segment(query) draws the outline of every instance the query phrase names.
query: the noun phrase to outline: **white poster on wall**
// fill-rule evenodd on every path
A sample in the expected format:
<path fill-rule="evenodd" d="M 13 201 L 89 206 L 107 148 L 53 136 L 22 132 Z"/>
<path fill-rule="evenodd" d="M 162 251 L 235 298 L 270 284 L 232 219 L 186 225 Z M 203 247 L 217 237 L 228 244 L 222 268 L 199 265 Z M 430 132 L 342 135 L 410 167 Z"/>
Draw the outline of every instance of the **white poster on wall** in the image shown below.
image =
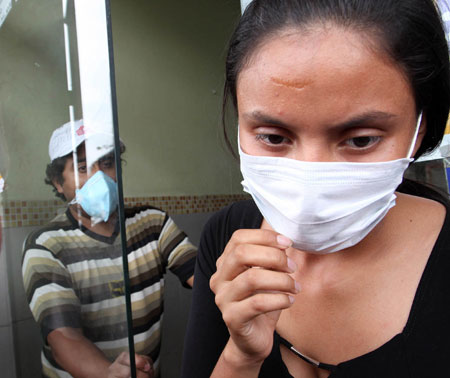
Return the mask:
<path fill-rule="evenodd" d="M 111 151 L 114 147 L 113 122 L 109 57 L 109 51 L 106 19 L 107 19 L 105 0 L 76 0 L 75 5 L 80 81 L 83 118 L 86 135 L 86 153 L 87 165 L 90 166 L 103 156 Z"/>
<path fill-rule="evenodd" d="M 450 2 L 447 0 L 438 0 L 437 3 L 439 7 L 442 17 L 445 30 L 447 39 L 448 41 L 450 38 Z"/>
<path fill-rule="evenodd" d="M 418 161 L 424 161 L 438 159 L 446 158 L 450 157 L 450 120 L 447 124 L 447 126 L 443 140 L 439 147 L 438 147 L 430 154 L 422 156 Z M 449 52 L 450 50 L 450 0 L 437 0 L 437 4 L 440 10 L 446 35 L 447 41 L 449 45 Z"/>
<path fill-rule="evenodd" d="M 0 0 L 0 27 L 2 26 L 5 20 L 11 9 L 12 5 L 12 0 Z"/>
<path fill-rule="evenodd" d="M 252 0 L 241 0 L 241 13 L 243 13 L 245 9 Z"/>

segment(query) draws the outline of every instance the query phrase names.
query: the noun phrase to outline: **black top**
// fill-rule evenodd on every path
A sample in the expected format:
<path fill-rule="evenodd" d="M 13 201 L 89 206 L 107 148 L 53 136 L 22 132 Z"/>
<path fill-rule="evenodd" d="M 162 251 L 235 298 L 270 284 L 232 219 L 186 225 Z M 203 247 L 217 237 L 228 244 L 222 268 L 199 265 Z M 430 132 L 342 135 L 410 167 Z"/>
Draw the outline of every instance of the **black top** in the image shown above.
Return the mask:
<path fill-rule="evenodd" d="M 447 361 L 450 355 L 450 205 L 436 193 L 420 185 L 409 183 L 398 189 L 408 193 L 434 199 L 444 204 L 448 210 L 443 227 L 432 251 L 418 286 L 406 326 L 401 332 L 376 350 L 337 365 L 336 370 L 329 375 L 333 378 L 350 377 L 377 377 L 388 378 L 449 376 Z M 182 377 L 196 378 L 209 377 L 229 337 L 228 330 L 214 301 L 214 295 L 209 287 L 209 280 L 216 270 L 216 261 L 223 251 L 234 231 L 240 229 L 255 229 L 260 227 L 263 217 L 252 200 L 235 203 L 223 209 L 211 218 L 203 231 L 196 264 L 192 304 L 185 344 L 182 372 Z M 279 336 L 275 333 L 273 349 L 263 364 L 260 373 L 260 377 L 291 377 L 281 357 Z"/>

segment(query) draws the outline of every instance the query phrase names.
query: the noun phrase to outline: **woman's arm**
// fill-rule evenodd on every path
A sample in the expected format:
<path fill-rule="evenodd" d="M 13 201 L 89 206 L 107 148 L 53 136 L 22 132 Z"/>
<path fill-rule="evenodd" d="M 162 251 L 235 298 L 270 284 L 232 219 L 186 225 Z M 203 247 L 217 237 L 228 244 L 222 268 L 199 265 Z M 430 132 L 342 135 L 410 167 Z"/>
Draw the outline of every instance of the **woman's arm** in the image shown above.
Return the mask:
<path fill-rule="evenodd" d="M 211 377 L 222 378 L 228 377 L 239 378 L 249 378 L 258 377 L 263 361 L 254 360 L 254 361 L 250 360 L 240 352 L 239 348 L 234 344 L 233 339 L 230 338 L 217 363 L 211 376 Z"/>

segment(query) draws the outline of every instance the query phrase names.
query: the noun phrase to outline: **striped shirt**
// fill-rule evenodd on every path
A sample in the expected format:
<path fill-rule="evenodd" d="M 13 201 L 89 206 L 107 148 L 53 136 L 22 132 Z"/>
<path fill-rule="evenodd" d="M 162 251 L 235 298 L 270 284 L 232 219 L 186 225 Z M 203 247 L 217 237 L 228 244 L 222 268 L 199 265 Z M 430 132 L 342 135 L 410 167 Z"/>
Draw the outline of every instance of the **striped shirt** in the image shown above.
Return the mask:
<path fill-rule="evenodd" d="M 51 221 L 49 225 L 30 234 L 25 242 L 22 266 L 23 279 L 27 297 L 33 315 L 40 327 L 44 342 L 42 354 L 43 374 L 47 377 L 71 377 L 54 360 L 47 338 L 50 332 L 61 327 L 81 328 L 85 337 L 90 340 L 112 361 L 123 351 L 128 351 L 128 345 L 121 242 L 118 223 L 112 237 L 107 237 L 96 234 L 78 223 L 68 210 Z M 155 363 L 154 370 L 159 373 L 159 357 L 163 309 L 164 275 L 167 268 L 178 276 L 183 285 L 193 274 L 196 249 L 165 212 L 155 208 L 143 207 L 126 210 L 127 247 L 133 319 L 133 330 L 136 353 L 149 355 Z"/>

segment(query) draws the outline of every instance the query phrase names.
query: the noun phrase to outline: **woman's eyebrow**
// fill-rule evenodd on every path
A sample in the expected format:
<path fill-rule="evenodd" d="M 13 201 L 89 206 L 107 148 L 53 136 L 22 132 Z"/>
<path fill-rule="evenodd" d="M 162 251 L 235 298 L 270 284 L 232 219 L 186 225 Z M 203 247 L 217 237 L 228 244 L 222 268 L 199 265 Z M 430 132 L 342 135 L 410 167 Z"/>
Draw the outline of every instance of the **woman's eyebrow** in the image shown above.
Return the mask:
<path fill-rule="evenodd" d="M 252 112 L 244 113 L 242 117 L 250 121 L 258 122 L 264 124 L 268 124 L 276 126 L 285 127 L 289 127 L 289 125 L 284 122 L 280 120 L 278 120 L 270 116 L 263 113 L 262 111 L 257 110 Z"/>
<path fill-rule="evenodd" d="M 397 117 L 397 115 L 391 113 L 379 111 L 369 111 L 355 116 L 343 122 L 334 125 L 330 125 L 330 128 L 342 130 L 340 129 L 346 129 L 358 126 L 370 125 L 376 122 L 384 121 L 392 119 Z"/>
<path fill-rule="evenodd" d="M 397 115 L 388 112 L 378 111 L 371 111 L 356 115 L 349 119 L 337 124 L 329 125 L 329 128 L 336 129 L 346 129 L 358 126 L 368 125 L 373 123 L 392 119 L 397 117 Z M 251 121 L 255 121 L 260 123 L 265 124 L 289 128 L 288 124 L 280 120 L 266 114 L 258 110 L 243 114 L 243 118 Z"/>

